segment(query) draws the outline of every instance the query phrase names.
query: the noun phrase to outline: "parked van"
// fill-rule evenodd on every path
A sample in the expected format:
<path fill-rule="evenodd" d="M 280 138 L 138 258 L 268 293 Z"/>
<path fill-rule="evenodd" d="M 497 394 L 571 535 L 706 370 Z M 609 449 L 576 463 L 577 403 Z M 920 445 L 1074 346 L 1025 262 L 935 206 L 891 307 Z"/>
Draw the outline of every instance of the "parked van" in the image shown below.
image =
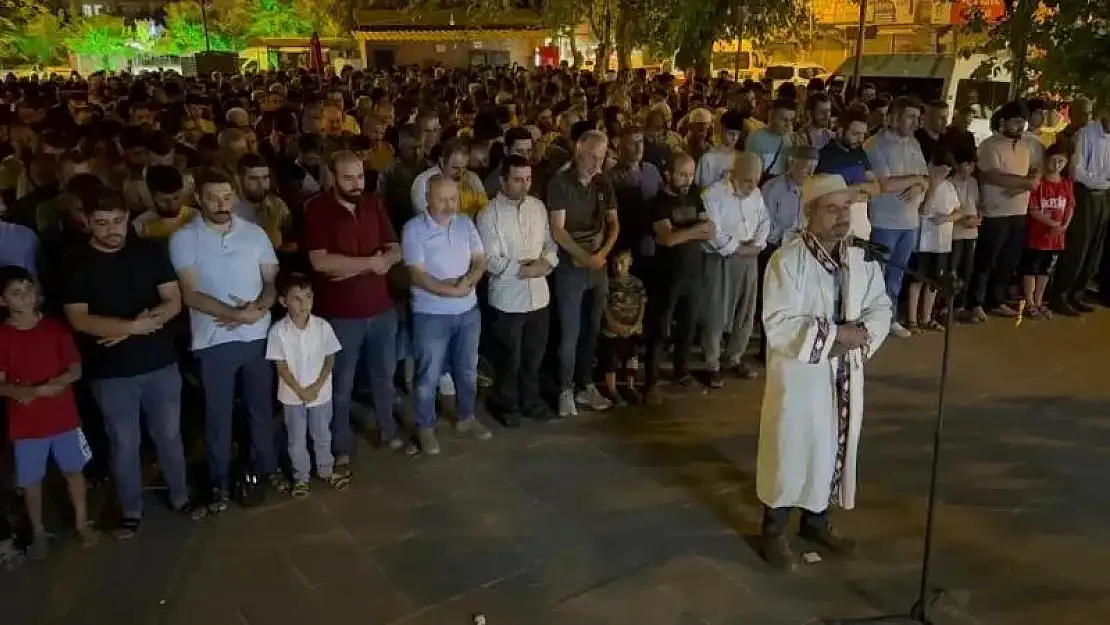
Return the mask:
<path fill-rule="evenodd" d="M 780 85 L 789 82 L 797 86 L 806 86 L 812 78 L 826 78 L 828 73 L 826 69 L 815 63 L 797 63 L 768 65 L 762 78 L 772 80 L 771 90 L 777 90 Z"/>
<path fill-rule="evenodd" d="M 972 106 L 977 112 L 970 129 L 974 134 L 978 143 L 990 136 L 990 118 L 992 113 L 1008 101 L 1011 78 L 1009 72 L 1001 68 L 1001 63 L 994 63 L 1000 68 L 987 71 L 988 55 L 976 54 L 966 58 L 956 55 L 916 54 L 888 54 L 884 55 L 863 55 L 860 69 L 862 82 L 875 84 L 878 93 L 888 93 L 893 96 L 912 95 L 925 101 L 944 100 L 953 112 L 957 107 Z M 834 74 L 850 79 L 854 70 L 855 59 L 850 57 L 844 61 Z"/>

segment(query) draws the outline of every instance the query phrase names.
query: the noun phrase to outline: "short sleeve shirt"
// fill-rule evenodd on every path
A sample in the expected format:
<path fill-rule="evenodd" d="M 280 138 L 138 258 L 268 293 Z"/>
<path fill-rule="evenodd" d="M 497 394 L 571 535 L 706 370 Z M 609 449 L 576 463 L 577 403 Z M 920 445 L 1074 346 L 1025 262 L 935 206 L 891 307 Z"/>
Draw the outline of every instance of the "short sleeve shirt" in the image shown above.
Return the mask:
<path fill-rule="evenodd" d="M 666 191 L 659 194 L 651 204 L 652 219 L 653 223 L 668 219 L 674 229 L 681 230 L 697 225 L 708 218 L 701 196 L 701 189 L 693 188 L 684 195 L 673 194 Z M 670 247 L 658 246 L 657 257 L 661 262 L 656 266 L 662 271 L 676 279 L 698 279 L 702 276 L 703 256 L 700 241 L 689 241 Z"/>
<path fill-rule="evenodd" d="M 307 203 L 305 209 L 305 250 L 310 253 L 318 250 L 351 257 L 369 257 L 385 250 L 387 245 L 398 241 L 388 214 L 380 198 L 373 196 L 363 196 L 353 212 L 342 206 L 331 193 L 317 196 Z M 393 307 L 386 276 L 368 272 L 344 280 L 336 281 L 318 273 L 314 279 L 315 311 L 327 318 L 371 318 L 389 310 Z"/>
<path fill-rule="evenodd" d="M 997 133 L 979 145 L 979 167 L 981 171 L 996 171 L 1019 176 L 1025 176 L 1029 174 L 1031 163 L 1031 156 L 1028 142 L 1023 139 L 1014 140 Z M 981 187 L 984 217 L 1018 216 L 1027 214 L 1030 192 L 1011 193 L 1003 188 L 983 182 Z"/>
<path fill-rule="evenodd" d="M 264 286 L 260 267 L 278 263 L 271 241 L 261 228 L 234 216 L 231 229 L 225 232 L 212 228 L 203 218 L 195 219 L 176 232 L 170 240 L 170 258 L 177 273 L 190 268 L 195 271 L 199 291 L 232 307 L 258 299 Z M 253 324 L 227 328 L 218 325 L 214 317 L 190 308 L 189 314 L 193 351 L 231 342 L 265 341 L 270 323 L 269 311 Z"/>
<path fill-rule="evenodd" d="M 71 334 L 66 325 L 44 316 L 32 329 L 18 329 L 6 323 L 0 323 L 0 373 L 4 374 L 8 383 L 24 386 L 38 386 L 65 373 L 73 366 L 80 363 L 80 358 Z M 9 439 L 13 441 L 46 438 L 78 428 L 79 420 L 73 391 L 71 385 L 57 395 L 37 398 L 25 404 L 7 399 Z"/>
<path fill-rule="evenodd" d="M 328 357 L 339 352 L 341 347 L 330 323 L 321 317 L 311 315 L 305 327 L 299 329 L 288 315 L 275 323 L 270 329 L 267 343 L 266 356 L 267 360 L 284 362 L 299 385 L 303 388 L 315 383 Z M 328 377 L 314 400 L 305 404 L 279 376 L 277 398 L 283 405 L 304 405 L 308 407 L 321 406 L 332 401 L 332 376 Z"/>
<path fill-rule="evenodd" d="M 633 326 L 639 322 L 646 303 L 646 292 L 642 283 L 638 278 L 630 275 L 623 278 L 616 278 L 610 281 L 608 293 L 608 309 L 614 321 L 627 326 Z"/>
<path fill-rule="evenodd" d="M 408 266 L 421 266 L 429 276 L 438 280 L 454 280 L 462 277 L 468 272 L 473 255 L 485 252 L 477 229 L 469 217 L 459 214 L 454 217 L 445 225 L 439 225 L 428 213 L 422 213 L 405 224 L 402 236 L 402 249 L 404 262 Z M 474 290 L 464 297 L 447 297 L 432 293 L 414 284 L 412 288 L 412 310 L 417 313 L 454 315 L 467 312 L 477 306 L 477 297 Z"/>
<path fill-rule="evenodd" d="M 953 227 L 953 222 L 947 221 L 939 224 L 932 221 L 930 217 L 947 217 L 959 207 L 959 198 L 956 188 L 951 182 L 946 180 L 935 188 L 924 207 L 923 217 L 920 229 L 918 251 L 930 253 L 947 253 L 952 251 Z"/>
<path fill-rule="evenodd" d="M 863 184 L 867 179 L 867 172 L 873 168 L 865 150 L 861 147 L 851 148 L 846 147 L 839 139 L 833 139 L 820 149 L 818 162 L 815 173 L 833 174 L 840 175 L 847 185 Z"/>
<path fill-rule="evenodd" d="M 546 204 L 549 212 L 566 211 L 565 229 L 575 241 L 586 250 L 592 253 L 600 250 L 604 241 L 604 226 L 605 214 L 610 211 L 616 211 L 615 195 L 607 178 L 603 176 L 596 176 L 587 186 L 581 183 L 576 169 L 572 166 L 557 172 L 548 186 Z"/>

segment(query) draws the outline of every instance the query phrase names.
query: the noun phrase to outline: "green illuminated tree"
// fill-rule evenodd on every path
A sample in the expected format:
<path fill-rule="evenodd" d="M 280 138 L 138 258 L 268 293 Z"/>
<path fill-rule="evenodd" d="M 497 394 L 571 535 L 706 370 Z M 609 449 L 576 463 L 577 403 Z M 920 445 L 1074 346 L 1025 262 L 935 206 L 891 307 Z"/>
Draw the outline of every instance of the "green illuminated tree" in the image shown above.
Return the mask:
<path fill-rule="evenodd" d="M 138 50 L 132 45 L 135 40 L 134 29 L 126 24 L 123 18 L 111 15 L 103 14 L 73 21 L 63 41 L 68 49 L 77 54 L 97 59 L 105 67 L 110 67 L 115 58 L 131 59 Z"/>
<path fill-rule="evenodd" d="M 6 57 L 17 63 L 26 63 L 39 67 L 61 62 L 66 57 L 66 49 L 63 42 L 63 28 L 59 17 L 41 6 L 8 0 L 0 1 L 0 57 Z"/>
<path fill-rule="evenodd" d="M 218 21 L 225 32 L 241 33 L 246 40 L 262 38 L 291 38 L 310 37 L 314 32 L 325 38 L 341 35 L 343 12 L 339 1 L 312 2 L 308 0 L 224 0 L 213 7 L 218 11 Z"/>
<path fill-rule="evenodd" d="M 194 0 L 180 0 L 166 5 L 165 32 L 160 43 L 161 50 L 167 54 L 176 55 L 190 55 L 210 48 L 215 51 L 237 51 L 244 47 L 243 33 L 231 30 L 221 17 L 219 6 L 209 11 L 208 38 L 206 42 L 204 24 L 199 3 Z"/>

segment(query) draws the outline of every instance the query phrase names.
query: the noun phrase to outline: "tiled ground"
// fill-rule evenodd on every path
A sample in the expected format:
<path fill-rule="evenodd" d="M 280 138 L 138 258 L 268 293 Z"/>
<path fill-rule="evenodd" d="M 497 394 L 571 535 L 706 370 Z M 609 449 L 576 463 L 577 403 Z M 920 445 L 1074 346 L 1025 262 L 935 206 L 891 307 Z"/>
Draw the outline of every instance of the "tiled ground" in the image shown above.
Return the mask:
<path fill-rule="evenodd" d="M 487 444 L 443 438 L 444 456 L 404 459 L 368 449 L 358 460 L 356 481 L 348 493 L 315 492 L 307 501 L 284 501 L 193 525 L 159 512 L 151 514 L 141 536 L 128 545 L 105 542 L 91 551 L 63 543 L 52 561 L 0 578 L 0 621 L 5 625 L 301 625 L 336 622 L 382 625 L 465 625 L 480 611 L 491 625 L 784 625 L 905 608 L 915 591 L 941 337 L 890 342 L 871 367 L 863 445 L 861 508 L 839 516 L 844 531 L 862 539 L 863 555 L 854 563 L 826 560 L 785 578 L 761 564 L 749 545 L 759 519 L 753 481 L 760 383 L 736 382 L 709 397 L 690 392 L 657 410 L 634 409 L 564 424 L 497 432 Z M 1110 378 L 1104 365 L 1110 354 L 1110 312 L 1083 320 L 957 329 L 936 544 L 936 581 L 948 587 L 935 612 L 936 622 L 1027 625 L 1106 624 L 1110 602 L 1110 492 L 1105 479 L 1110 463 Z"/>

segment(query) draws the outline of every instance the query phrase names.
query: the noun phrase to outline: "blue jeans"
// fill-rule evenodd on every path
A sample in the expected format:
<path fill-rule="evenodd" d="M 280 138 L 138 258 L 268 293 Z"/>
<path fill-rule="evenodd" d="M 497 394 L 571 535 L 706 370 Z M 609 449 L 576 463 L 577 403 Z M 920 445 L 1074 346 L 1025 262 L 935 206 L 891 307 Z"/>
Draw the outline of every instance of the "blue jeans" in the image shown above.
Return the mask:
<path fill-rule="evenodd" d="M 397 437 L 397 423 L 393 415 L 394 388 L 392 380 L 396 365 L 397 325 L 397 313 L 393 308 L 377 316 L 369 318 L 334 318 L 329 320 L 343 349 L 336 355 L 333 379 L 333 414 L 331 427 L 333 452 L 336 458 L 342 461 L 349 459 L 355 445 L 351 425 L 351 404 L 358 361 L 361 354 L 367 367 L 374 410 L 381 439 L 387 441 Z"/>
<path fill-rule="evenodd" d="M 476 413 L 478 349 L 481 331 L 481 314 L 476 307 L 467 312 L 455 315 L 413 313 L 413 347 L 415 355 L 415 385 L 414 418 L 418 428 L 433 428 L 436 420 L 435 407 L 436 395 L 439 378 L 449 368 L 455 379 L 457 408 L 460 420 L 473 419 Z"/>
<path fill-rule="evenodd" d="M 884 266 L 884 278 L 886 290 L 892 301 L 893 306 L 897 310 L 899 298 L 904 278 L 904 267 L 908 262 L 916 247 L 918 236 L 918 229 L 894 229 L 872 228 L 871 241 L 890 249 L 889 263 Z"/>
<path fill-rule="evenodd" d="M 593 270 L 574 266 L 568 256 L 562 255 L 553 275 L 555 304 L 557 309 L 560 330 L 558 351 L 559 387 L 561 391 L 583 388 L 592 382 L 592 367 L 608 293 L 608 277 L 605 269 Z"/>
<path fill-rule="evenodd" d="M 260 476 L 275 473 L 278 467 L 273 425 L 273 398 L 275 391 L 273 365 L 265 357 L 266 339 L 247 342 L 229 342 L 196 351 L 205 397 L 205 428 L 206 450 L 211 486 L 226 490 L 229 485 L 228 475 L 232 442 L 235 391 L 237 376 L 242 375 L 243 398 L 248 420 L 252 461 L 255 473 Z"/>
<path fill-rule="evenodd" d="M 288 451 L 293 471 L 294 480 L 298 482 L 308 480 L 310 476 L 311 464 L 308 448 L 308 435 L 312 438 L 318 476 L 322 478 L 329 478 L 333 471 L 333 457 L 331 451 L 331 436 L 332 404 L 329 402 L 322 405 L 311 407 L 300 405 L 284 405 L 283 410 L 288 440 Z"/>
<path fill-rule="evenodd" d="M 124 518 L 141 518 L 142 512 L 141 420 L 144 416 L 146 428 L 156 447 L 158 464 L 167 486 L 171 505 L 179 507 L 188 501 L 186 469 L 180 423 L 182 379 L 176 363 L 161 369 L 129 377 L 90 380 L 90 388 L 103 416 L 111 448 L 112 471 Z"/>

